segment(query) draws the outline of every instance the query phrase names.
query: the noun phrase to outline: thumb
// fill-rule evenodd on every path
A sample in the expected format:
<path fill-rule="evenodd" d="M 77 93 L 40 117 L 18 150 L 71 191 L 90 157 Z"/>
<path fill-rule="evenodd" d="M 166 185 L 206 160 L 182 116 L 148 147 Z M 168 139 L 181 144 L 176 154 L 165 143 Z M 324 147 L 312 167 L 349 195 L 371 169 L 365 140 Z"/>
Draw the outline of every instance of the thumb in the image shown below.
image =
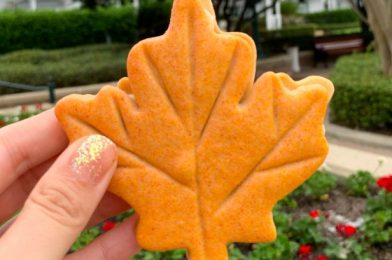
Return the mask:
<path fill-rule="evenodd" d="M 47 173 L 40 180 L 28 198 L 23 209 L 15 222 L 0 240 L 0 259 L 62 259 L 87 223 L 105 192 L 117 165 L 117 158 L 116 147 L 108 138 L 98 135 L 94 135 L 73 143 L 58 159 Z"/>

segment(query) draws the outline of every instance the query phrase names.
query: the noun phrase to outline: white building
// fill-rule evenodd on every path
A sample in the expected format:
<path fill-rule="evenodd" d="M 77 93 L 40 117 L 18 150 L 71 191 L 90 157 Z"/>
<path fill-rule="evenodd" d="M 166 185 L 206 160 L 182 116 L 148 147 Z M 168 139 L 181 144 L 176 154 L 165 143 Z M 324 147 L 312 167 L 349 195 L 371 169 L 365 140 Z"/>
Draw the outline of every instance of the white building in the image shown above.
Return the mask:
<path fill-rule="evenodd" d="M 323 11 L 328 10 L 332 10 L 350 8 L 350 3 L 346 0 L 296 0 L 299 4 L 299 12 L 304 13 L 311 13 Z"/>
<path fill-rule="evenodd" d="M 330 10 L 342 9 L 351 7 L 349 2 L 346 0 L 291 0 L 299 3 L 299 10 L 297 10 L 301 13 L 312 13 Z M 279 0 L 275 8 L 276 9 L 271 9 L 267 10 L 266 15 L 266 26 L 268 30 L 280 29 L 282 26 L 282 16 L 280 10 L 280 5 L 283 0 Z M 258 8 L 262 8 L 265 5 L 271 5 L 272 0 L 265 0 L 265 4 L 263 5 L 259 5 Z"/>
<path fill-rule="evenodd" d="M 0 0 L 0 9 L 25 9 L 29 10 L 46 9 L 52 9 L 56 10 L 67 9 L 71 9 L 80 8 L 81 6 L 81 2 L 70 0 Z"/>
<path fill-rule="evenodd" d="M 81 7 L 81 2 L 73 0 L 0 0 L 0 10 L 5 9 L 25 9 L 29 10 L 46 9 L 63 10 L 66 9 L 76 9 Z M 138 8 L 140 0 L 133 0 L 133 5 Z M 118 4 L 120 4 L 120 0 L 117 0 Z"/>

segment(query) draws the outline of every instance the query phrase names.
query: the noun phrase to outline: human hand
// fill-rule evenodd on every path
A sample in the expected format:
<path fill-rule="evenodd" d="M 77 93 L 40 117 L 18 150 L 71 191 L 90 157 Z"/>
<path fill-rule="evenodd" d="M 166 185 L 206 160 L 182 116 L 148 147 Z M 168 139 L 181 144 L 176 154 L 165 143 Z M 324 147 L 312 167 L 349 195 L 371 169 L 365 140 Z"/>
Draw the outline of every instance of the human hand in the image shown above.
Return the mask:
<path fill-rule="evenodd" d="M 5 232 L 4 225 L 0 230 L 0 259 L 28 259 L 32 260 L 59 259 L 106 259 L 127 259 L 139 250 L 134 235 L 135 216 L 125 221 L 109 232 L 99 237 L 87 247 L 78 252 L 66 256 L 67 252 L 82 230 L 87 226 L 93 225 L 128 208 L 127 204 L 116 196 L 105 192 L 117 165 L 117 157 L 115 145 L 103 136 L 93 136 L 76 141 L 67 148 L 67 139 L 56 119 L 52 109 L 32 118 L 23 121 L 0 129 L 0 225 L 10 218 L 21 208 L 21 212 L 13 223 L 5 224 L 10 226 Z"/>

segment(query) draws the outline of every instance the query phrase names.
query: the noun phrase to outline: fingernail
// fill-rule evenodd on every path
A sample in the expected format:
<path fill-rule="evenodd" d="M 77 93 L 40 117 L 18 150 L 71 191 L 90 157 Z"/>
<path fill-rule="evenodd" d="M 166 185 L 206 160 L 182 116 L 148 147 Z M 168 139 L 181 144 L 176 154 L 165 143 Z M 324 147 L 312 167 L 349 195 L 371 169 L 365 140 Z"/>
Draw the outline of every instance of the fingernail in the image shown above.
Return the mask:
<path fill-rule="evenodd" d="M 103 136 L 99 135 L 92 135 L 87 138 L 80 146 L 76 152 L 72 161 L 72 170 L 77 177 L 84 181 L 89 182 L 97 183 L 102 177 L 113 165 L 116 160 L 116 147 L 114 143 L 109 139 Z"/>

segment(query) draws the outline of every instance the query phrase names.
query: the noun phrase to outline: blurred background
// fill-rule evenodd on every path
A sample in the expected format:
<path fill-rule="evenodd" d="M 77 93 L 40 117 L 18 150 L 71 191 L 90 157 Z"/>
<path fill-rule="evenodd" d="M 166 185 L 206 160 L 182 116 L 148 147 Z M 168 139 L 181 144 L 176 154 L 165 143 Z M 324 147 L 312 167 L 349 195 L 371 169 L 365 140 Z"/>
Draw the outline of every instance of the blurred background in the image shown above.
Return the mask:
<path fill-rule="evenodd" d="M 388 0 L 212 0 L 220 29 L 227 31 L 241 31 L 251 36 L 257 47 L 257 76 L 267 71 L 286 72 L 296 80 L 312 75 L 320 75 L 331 79 L 336 87 L 325 124 L 327 137 L 330 144 L 330 153 L 325 164 L 311 179 L 275 207 L 275 221 L 278 227 L 278 240 L 269 244 L 233 244 L 229 246 L 230 260 L 255 259 L 318 259 L 392 259 L 392 169 L 392 1 Z M 106 83 L 116 84 L 117 80 L 126 75 L 126 59 L 129 51 L 134 44 L 143 39 L 163 34 L 169 24 L 172 1 L 166 0 L 0 0 L 0 128 L 32 116 L 52 107 L 58 99 L 71 93 L 94 94 Z M 79 250 L 100 234 L 108 231 L 133 212 L 129 211 L 83 233 L 70 251 Z M 165 253 L 143 251 L 134 259 L 185 259 L 185 250 L 179 250 Z"/>

